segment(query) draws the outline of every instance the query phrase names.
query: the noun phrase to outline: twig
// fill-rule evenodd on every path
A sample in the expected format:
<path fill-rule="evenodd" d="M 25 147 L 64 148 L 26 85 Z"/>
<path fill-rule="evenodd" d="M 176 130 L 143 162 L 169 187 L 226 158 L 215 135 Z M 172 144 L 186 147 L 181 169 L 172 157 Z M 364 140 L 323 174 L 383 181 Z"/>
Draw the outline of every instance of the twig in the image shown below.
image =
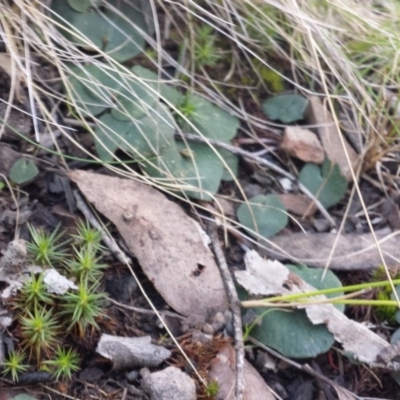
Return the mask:
<path fill-rule="evenodd" d="M 98 221 L 89 208 L 86 204 L 82 197 L 77 190 L 73 191 L 76 201 L 76 206 L 82 213 L 93 227 L 100 231 L 102 236 L 102 240 L 116 258 L 123 264 L 130 264 L 130 258 L 119 248 L 117 244 L 107 233 Z"/>
<path fill-rule="evenodd" d="M 242 326 L 240 306 L 240 303 L 231 274 L 228 267 L 224 254 L 219 241 L 218 232 L 216 226 L 213 222 L 208 222 L 208 231 L 221 276 L 223 280 L 227 294 L 230 308 L 233 318 L 234 334 L 236 357 L 236 372 L 235 395 L 237 400 L 244 400 L 244 347 Z"/>
<path fill-rule="evenodd" d="M 249 336 L 248 340 L 257 346 L 263 349 L 279 359 L 284 361 L 291 366 L 303 371 L 320 380 L 330 385 L 336 392 L 340 391 L 346 395 L 348 399 L 352 398 L 361 400 L 361 398 L 356 395 L 343 387 L 341 387 L 330 379 L 319 373 L 307 364 L 300 364 L 288 358 L 283 356 L 278 352 L 265 345 L 253 337 Z"/>
<path fill-rule="evenodd" d="M 196 142 L 205 143 L 224 149 L 232 153 L 253 161 L 272 170 L 294 182 L 296 182 L 300 191 L 302 192 L 314 202 L 318 209 L 320 211 L 330 224 L 331 228 L 336 228 L 336 224 L 335 222 L 321 203 L 312 193 L 291 174 L 273 163 L 264 158 L 258 156 L 252 153 L 235 146 L 211 139 L 205 138 L 196 134 L 186 133 L 175 134 L 175 138 L 181 140 L 187 139 L 187 140 Z"/>
<path fill-rule="evenodd" d="M 118 307 L 132 311 L 139 313 L 146 314 L 150 314 L 155 315 L 154 311 L 150 309 L 141 308 L 128 305 L 119 302 L 109 297 L 107 297 L 107 301 L 108 300 L 112 303 Z M 176 313 L 175 313 L 168 311 L 159 311 L 160 315 L 163 315 L 172 317 L 180 319 L 184 319 L 186 318 L 182 316 Z"/>

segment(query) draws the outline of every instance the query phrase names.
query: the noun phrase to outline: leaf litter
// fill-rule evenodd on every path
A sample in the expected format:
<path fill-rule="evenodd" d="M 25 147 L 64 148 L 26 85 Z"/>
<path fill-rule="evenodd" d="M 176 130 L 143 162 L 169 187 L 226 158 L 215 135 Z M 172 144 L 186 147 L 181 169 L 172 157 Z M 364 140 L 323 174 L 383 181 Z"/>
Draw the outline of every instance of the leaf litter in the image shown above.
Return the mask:
<path fill-rule="evenodd" d="M 400 364 L 395 362 L 387 364 L 381 364 L 379 354 L 390 345 L 389 343 L 362 324 L 349 319 L 332 304 L 304 304 L 294 306 L 300 309 L 304 309 L 310 321 L 315 325 L 324 324 L 333 335 L 338 342 L 342 344 L 344 351 L 354 360 L 365 363 L 371 366 L 396 370 L 400 370 Z M 247 252 L 245 256 L 246 270 L 236 272 L 236 277 L 239 283 L 251 293 L 264 296 L 303 293 L 315 291 L 316 289 L 294 274 L 282 264 L 277 261 L 265 261 L 256 251 L 252 250 Z M 326 300 L 326 296 L 313 296 L 312 300 Z"/>
<path fill-rule="evenodd" d="M 228 309 L 228 303 L 223 283 L 211 250 L 204 245 L 203 237 L 193 219 L 187 216 L 181 208 L 155 189 L 140 182 L 81 171 L 72 171 L 68 175 L 78 186 L 87 199 L 109 220 L 115 225 L 124 240 L 129 251 L 136 257 L 144 272 L 160 294 L 173 309 L 186 316 L 197 315 L 206 317 Z"/>

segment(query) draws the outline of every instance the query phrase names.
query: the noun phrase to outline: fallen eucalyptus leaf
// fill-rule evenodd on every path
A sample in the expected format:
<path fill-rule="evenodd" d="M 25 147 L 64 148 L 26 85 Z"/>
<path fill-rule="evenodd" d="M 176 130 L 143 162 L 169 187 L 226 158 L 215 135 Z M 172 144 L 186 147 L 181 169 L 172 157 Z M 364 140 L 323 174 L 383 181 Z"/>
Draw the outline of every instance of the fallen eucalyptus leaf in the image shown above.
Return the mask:
<path fill-rule="evenodd" d="M 332 162 L 339 165 L 341 173 L 347 180 L 352 180 L 351 175 L 350 168 L 353 168 L 356 172 L 358 161 L 358 156 L 354 149 L 350 146 L 345 137 L 343 138 L 346 151 L 350 160 L 351 166 L 349 166 L 340 136 L 342 132 L 339 132 L 331 114 L 327 108 L 322 102 L 320 98 L 316 96 L 311 96 L 309 100 L 309 106 L 306 112 L 306 116 L 309 124 L 314 125 L 317 132 L 328 159 Z"/>
<path fill-rule="evenodd" d="M 68 175 L 78 186 L 89 201 L 107 218 L 116 225 L 128 248 L 137 259 L 143 270 L 160 294 L 171 307 L 184 315 L 197 315 L 206 316 L 228 308 L 224 286 L 212 253 L 209 248 L 204 246 L 202 237 L 194 221 L 185 214 L 181 208 L 155 189 L 139 182 L 81 171 L 71 171 Z"/>
<path fill-rule="evenodd" d="M 297 263 L 303 263 L 314 267 L 325 268 L 328 259 L 331 259 L 329 267 L 336 270 L 368 270 L 377 268 L 382 262 L 373 237 L 369 232 L 361 235 L 357 234 L 342 234 L 336 244 L 336 234 L 329 233 L 307 234 L 301 232 L 277 236 L 269 240 L 272 244 L 265 242 L 259 248 L 259 252 L 264 256 L 280 260 L 290 260 Z M 388 267 L 393 267 L 397 265 L 400 259 L 399 232 L 388 235 L 376 232 L 376 236 L 384 258 Z M 331 251 L 335 244 L 335 253 L 331 256 Z"/>

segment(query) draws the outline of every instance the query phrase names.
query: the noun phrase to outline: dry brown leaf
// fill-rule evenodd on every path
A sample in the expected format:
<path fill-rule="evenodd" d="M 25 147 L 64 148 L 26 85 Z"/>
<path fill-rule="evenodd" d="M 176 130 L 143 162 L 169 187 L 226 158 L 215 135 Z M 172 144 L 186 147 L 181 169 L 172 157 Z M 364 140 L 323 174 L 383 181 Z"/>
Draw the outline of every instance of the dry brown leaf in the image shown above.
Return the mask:
<path fill-rule="evenodd" d="M 316 129 L 324 149 L 329 160 L 338 164 L 342 174 L 349 180 L 351 180 L 350 167 L 348 164 L 339 135 L 341 134 L 336 127 L 330 112 L 328 110 L 321 102 L 320 98 L 312 95 L 309 100 L 310 104 L 307 113 L 307 118 L 310 124 L 316 125 Z M 352 168 L 356 169 L 358 162 L 358 156 L 354 149 L 349 145 L 345 138 L 344 138 L 346 150 L 348 153 Z"/>
<path fill-rule="evenodd" d="M 263 244 L 264 248 L 259 248 L 260 254 L 279 260 L 290 260 L 303 263 L 309 266 L 324 268 L 328 260 L 332 248 L 336 239 L 336 234 L 327 233 L 307 234 L 301 232 L 273 237 L 270 241 L 274 246 L 267 244 Z M 371 234 L 342 234 L 339 239 L 331 262 L 328 268 L 339 270 L 373 269 L 383 264 Z M 400 249 L 398 236 L 400 232 L 396 232 L 390 236 L 376 233 L 377 238 L 384 256 L 386 262 L 389 267 L 397 265 L 400 261 Z"/>
<path fill-rule="evenodd" d="M 229 345 L 227 345 L 219 351 L 219 352 L 212 362 L 209 375 L 209 379 L 218 382 L 219 391 L 216 400 L 235 400 L 235 351 L 233 347 Z M 244 396 L 245 400 L 274 400 L 275 398 L 264 380 L 254 368 L 245 360 L 244 373 L 244 379 L 245 383 Z"/>
<path fill-rule="evenodd" d="M 386 368 L 384 367 L 397 368 L 396 362 L 390 366 L 380 362 L 379 356 L 383 349 L 391 345 L 385 340 L 370 330 L 364 325 L 349 319 L 335 307 L 331 304 L 310 304 L 295 307 L 304 309 L 309 320 L 315 325 L 324 324 L 333 335 L 338 342 L 342 344 L 344 350 L 352 355 L 358 361 L 366 363 L 372 366 Z M 292 273 L 282 264 L 277 261 L 264 260 L 256 251 L 251 250 L 246 253 L 245 258 L 246 270 L 235 273 L 239 283 L 250 293 L 255 293 L 260 296 L 296 294 L 315 291 L 315 288 L 297 276 L 294 281 L 291 277 Z M 314 296 L 312 300 L 325 300 L 326 296 Z"/>
<path fill-rule="evenodd" d="M 317 164 L 322 164 L 325 157 L 325 153 L 317 136 L 312 131 L 296 126 L 287 126 L 284 132 L 283 139 L 280 145 L 280 148 L 293 156 L 306 162 L 309 162 Z"/>
<path fill-rule="evenodd" d="M 287 211 L 303 217 L 305 218 L 310 217 L 314 214 L 317 208 L 314 202 L 308 196 L 301 194 L 288 193 L 286 194 L 279 194 L 278 196 L 284 205 Z"/>
<path fill-rule="evenodd" d="M 78 186 L 87 199 L 107 218 L 114 223 L 132 254 L 137 258 L 144 272 L 169 305 L 177 311 L 187 316 L 193 314 L 207 316 L 218 311 L 224 311 L 229 307 L 223 283 L 212 253 L 204 243 L 198 224 L 184 213 L 178 205 L 168 200 L 162 193 L 151 187 L 139 182 L 81 171 L 72 171 L 68 175 Z"/>

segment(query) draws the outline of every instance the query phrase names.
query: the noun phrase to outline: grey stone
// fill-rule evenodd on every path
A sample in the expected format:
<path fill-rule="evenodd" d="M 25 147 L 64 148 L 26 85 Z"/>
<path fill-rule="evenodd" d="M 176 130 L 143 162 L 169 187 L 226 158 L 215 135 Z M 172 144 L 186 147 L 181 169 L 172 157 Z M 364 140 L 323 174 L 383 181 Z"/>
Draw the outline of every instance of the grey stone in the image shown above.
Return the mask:
<path fill-rule="evenodd" d="M 171 366 L 163 370 L 151 374 L 143 379 L 142 385 L 144 390 L 149 396 L 151 400 L 196 400 L 196 389 L 194 380 L 179 369 Z"/>

